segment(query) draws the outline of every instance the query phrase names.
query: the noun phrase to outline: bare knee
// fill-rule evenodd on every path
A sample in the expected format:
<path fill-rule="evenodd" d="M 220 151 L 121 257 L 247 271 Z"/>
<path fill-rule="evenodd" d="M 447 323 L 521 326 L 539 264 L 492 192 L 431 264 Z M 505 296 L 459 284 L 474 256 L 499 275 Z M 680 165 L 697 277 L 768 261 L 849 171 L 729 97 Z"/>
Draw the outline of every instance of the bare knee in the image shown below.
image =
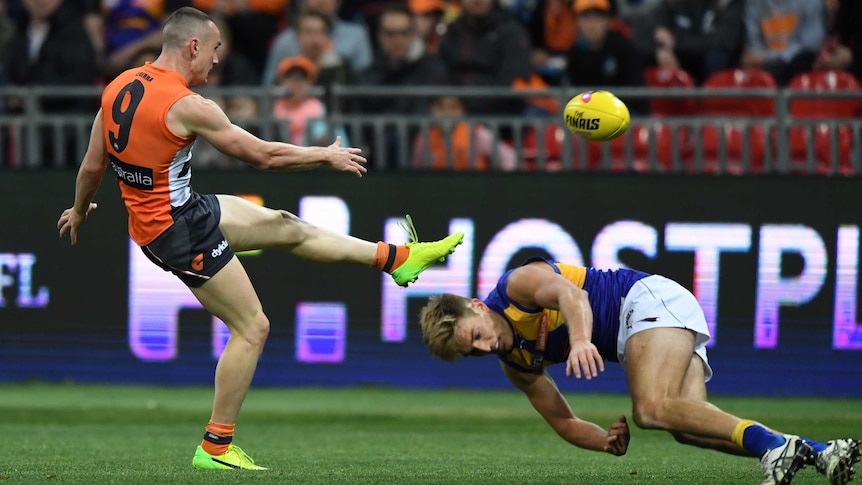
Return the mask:
<path fill-rule="evenodd" d="M 283 242 L 290 244 L 301 244 L 308 236 L 310 225 L 295 215 L 285 210 L 275 210 L 276 224 L 284 235 Z"/>
<path fill-rule="evenodd" d="M 660 399 L 651 399 L 647 400 L 636 401 L 633 406 L 633 419 L 636 425 L 643 429 L 667 429 L 663 419 L 664 409 L 664 400 Z"/>
<path fill-rule="evenodd" d="M 260 311 L 243 324 L 241 331 L 237 332 L 237 336 L 249 343 L 252 347 L 262 351 L 269 334 L 270 328 L 270 323 L 266 315 Z"/>
<path fill-rule="evenodd" d="M 280 218 L 280 222 L 288 226 L 297 225 L 304 222 L 296 215 L 285 210 L 279 209 L 275 209 L 274 211 L 278 216 Z"/>
<path fill-rule="evenodd" d="M 307 225 L 307 223 L 294 214 L 284 210 L 279 209 L 274 211 L 278 219 L 278 223 L 290 229 L 301 230 Z"/>

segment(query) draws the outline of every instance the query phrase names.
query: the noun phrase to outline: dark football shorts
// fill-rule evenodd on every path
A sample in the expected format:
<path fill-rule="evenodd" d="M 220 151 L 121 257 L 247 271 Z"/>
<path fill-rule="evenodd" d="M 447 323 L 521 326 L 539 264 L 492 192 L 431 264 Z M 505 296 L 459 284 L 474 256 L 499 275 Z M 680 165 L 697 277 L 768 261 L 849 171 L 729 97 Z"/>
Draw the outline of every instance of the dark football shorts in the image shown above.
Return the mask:
<path fill-rule="evenodd" d="M 166 271 L 170 271 L 189 287 L 199 287 L 207 281 L 225 266 L 233 257 L 234 253 L 227 242 L 219 227 L 221 211 L 217 197 L 213 195 L 202 195 L 192 192 L 192 197 L 181 207 L 173 208 L 171 214 L 175 223 L 149 244 L 141 247 L 144 254 L 154 263 Z"/>

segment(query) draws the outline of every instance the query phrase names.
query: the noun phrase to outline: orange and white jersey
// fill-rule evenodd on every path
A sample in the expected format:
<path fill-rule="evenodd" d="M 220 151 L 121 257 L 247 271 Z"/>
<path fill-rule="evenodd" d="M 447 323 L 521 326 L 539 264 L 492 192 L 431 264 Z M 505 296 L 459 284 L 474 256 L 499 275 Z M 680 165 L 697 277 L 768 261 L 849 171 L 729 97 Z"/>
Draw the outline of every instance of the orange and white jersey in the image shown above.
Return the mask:
<path fill-rule="evenodd" d="M 129 232 L 132 239 L 141 246 L 147 245 L 173 224 L 172 209 L 183 205 L 191 195 L 190 189 L 192 148 L 195 137 L 181 137 L 171 132 L 166 123 L 166 117 L 170 108 L 181 98 L 195 93 L 189 89 L 187 81 L 177 72 L 156 67 L 148 62 L 144 66 L 128 70 L 116 77 L 103 91 L 101 102 L 104 136 L 111 167 L 116 173 L 125 205 L 129 214 Z"/>

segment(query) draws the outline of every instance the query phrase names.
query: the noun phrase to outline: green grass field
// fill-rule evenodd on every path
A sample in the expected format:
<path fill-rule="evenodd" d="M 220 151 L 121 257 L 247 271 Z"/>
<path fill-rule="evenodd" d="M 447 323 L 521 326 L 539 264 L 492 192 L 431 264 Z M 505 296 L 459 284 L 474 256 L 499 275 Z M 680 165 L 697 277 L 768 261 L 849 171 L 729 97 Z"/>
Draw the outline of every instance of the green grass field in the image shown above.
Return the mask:
<path fill-rule="evenodd" d="M 36 483 L 111 484 L 491 484 L 760 484 L 757 461 L 679 445 L 666 432 L 634 430 L 628 455 L 618 457 L 576 449 L 558 438 L 518 392 L 416 391 L 389 389 L 252 389 L 238 423 L 236 442 L 270 472 L 196 471 L 189 464 L 210 412 L 211 389 L 205 388 L 120 387 L 34 384 L 0 386 L 0 484 Z M 774 427 L 820 439 L 849 435 L 862 436 L 862 400 L 785 400 L 721 398 L 713 401 L 728 411 L 763 421 Z M 620 413 L 630 414 L 628 397 L 568 394 L 569 400 L 578 415 L 606 426 Z M 812 469 L 802 470 L 793 485 L 828 483 Z"/>

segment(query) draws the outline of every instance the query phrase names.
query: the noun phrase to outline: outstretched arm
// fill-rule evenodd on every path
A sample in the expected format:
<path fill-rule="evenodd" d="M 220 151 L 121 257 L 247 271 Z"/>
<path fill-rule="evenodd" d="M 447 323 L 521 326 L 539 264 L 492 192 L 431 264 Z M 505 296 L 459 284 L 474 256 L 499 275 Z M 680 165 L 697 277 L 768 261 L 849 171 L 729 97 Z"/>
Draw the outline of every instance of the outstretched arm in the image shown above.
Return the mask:
<path fill-rule="evenodd" d="M 548 265 L 538 263 L 519 267 L 509 275 L 506 294 L 513 300 L 526 307 L 539 307 L 561 311 L 566 323 L 570 346 L 566 372 L 567 376 L 574 375 L 577 379 L 583 374 L 588 380 L 598 375 L 596 371 L 604 371 L 603 360 L 596 347 L 591 343 L 593 320 L 593 316 L 587 293 L 570 281 L 555 272 Z"/>
<path fill-rule="evenodd" d="M 349 147 L 341 147 L 340 137 L 332 144 L 326 147 L 303 147 L 286 143 L 263 141 L 232 122 L 215 102 L 196 95 L 189 95 L 176 102 L 167 115 L 167 126 L 175 133 L 182 136 L 189 136 L 196 134 L 203 137 L 222 153 L 263 170 L 297 171 L 328 165 L 337 170 L 350 172 L 360 177 L 367 171 L 363 164 L 367 161 L 360 155 L 361 149 Z"/>
<path fill-rule="evenodd" d="M 596 451 L 602 451 L 619 456 L 626 453 L 630 437 L 629 431 L 625 416 L 622 416 L 606 430 L 593 423 L 579 419 L 573 413 L 568 403 L 558 389 L 553 380 L 547 373 L 535 374 L 520 372 L 501 362 L 500 364 L 505 374 L 514 385 L 524 392 L 534 408 L 548 423 L 561 438 L 578 447 Z"/>
<path fill-rule="evenodd" d="M 92 202 L 103 178 L 108 161 L 108 157 L 102 126 L 102 113 L 101 108 L 95 118 L 91 132 L 88 148 L 78 172 L 76 183 L 75 202 L 73 207 L 65 210 L 61 215 L 57 225 L 60 237 L 64 236 L 66 232 L 70 232 L 70 238 L 73 245 L 77 243 L 77 230 L 86 220 L 90 211 L 96 208 L 96 204 Z"/>

